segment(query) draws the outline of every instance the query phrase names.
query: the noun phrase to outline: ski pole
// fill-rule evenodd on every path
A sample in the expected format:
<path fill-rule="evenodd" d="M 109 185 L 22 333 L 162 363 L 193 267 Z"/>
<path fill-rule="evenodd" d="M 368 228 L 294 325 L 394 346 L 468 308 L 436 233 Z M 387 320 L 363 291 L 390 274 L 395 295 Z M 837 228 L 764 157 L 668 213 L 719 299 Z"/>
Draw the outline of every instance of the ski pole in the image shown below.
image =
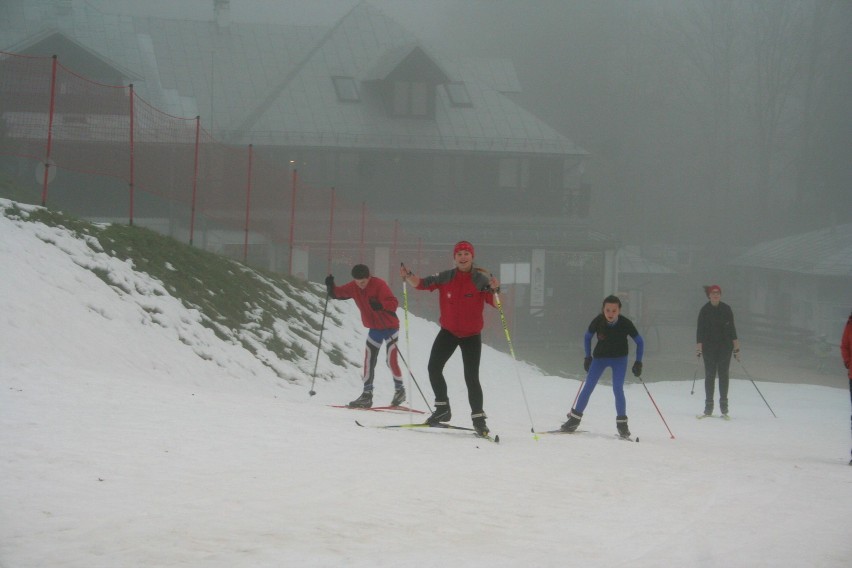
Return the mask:
<path fill-rule="evenodd" d="M 585 376 L 581 381 L 576 394 L 572 405 L 572 409 L 576 407 L 576 403 L 578 399 L 585 381 Z"/>
<path fill-rule="evenodd" d="M 533 420 L 521 378 L 508 326 L 498 291 L 493 291 L 494 299 L 500 315 L 503 329 L 509 347 L 510 353 L 513 359 L 517 377 L 531 425 L 531 432 L 533 433 L 535 441 L 539 439 L 535 431 Z"/>
<path fill-rule="evenodd" d="M 657 411 L 663 422 L 671 437 L 671 439 L 675 439 L 675 437 L 665 420 L 659 408 L 653 398 L 649 390 L 644 382 L 641 377 L 637 377 L 645 389 L 652 403 Z"/>
<path fill-rule="evenodd" d="M 585 369 L 585 360 L 584 362 L 584 374 L 580 384 L 577 390 L 572 406 L 571 405 L 572 410 L 576 408 L 576 404 L 583 387 L 588 376 L 589 371 Z"/>
<path fill-rule="evenodd" d="M 327 292 L 325 299 L 321 327 L 318 340 L 317 351 L 314 368 L 313 370 L 311 387 L 309 391 L 309 396 L 314 396 L 316 393 L 314 389 L 318 364 L 319 354 L 320 356 L 322 338 L 324 330 L 324 325 L 325 323 L 329 298 L 329 294 Z"/>
<path fill-rule="evenodd" d="M 406 354 L 410 356 L 409 324 L 408 317 L 408 303 L 407 282 L 403 277 L 403 298 L 404 320 L 405 339 L 406 345 Z M 404 269 L 404 265 L 402 262 L 401 265 Z M 409 386 L 410 389 L 410 383 Z"/>
<path fill-rule="evenodd" d="M 693 375 L 693 381 L 690 395 L 694 394 L 694 388 L 697 377 L 699 370 L 699 363 L 701 355 L 699 354 L 698 353 L 695 369 Z"/>
<path fill-rule="evenodd" d="M 410 357 L 409 325 L 408 312 L 408 303 L 407 282 L 405 278 L 403 278 L 403 296 L 404 322 L 406 345 L 406 352 Z M 408 384 L 410 390 L 412 380 L 423 398 L 426 405 L 431 413 L 432 409 L 428 402 L 428 401 L 416 380 L 407 362 L 398 349 L 398 354 L 403 361 L 408 371 L 410 379 Z M 408 274 L 412 273 L 405 267 L 404 263 L 400 262 L 401 268 L 405 270 Z"/>
<path fill-rule="evenodd" d="M 423 398 L 429 412 L 433 412 L 433 410 L 429 404 L 428 401 L 419 385 L 414 376 L 409 365 L 406 360 L 402 355 L 399 349 L 396 350 L 398 355 L 405 365 L 408 372 L 409 376 L 416 386 L 418 390 Z"/>
<path fill-rule="evenodd" d="M 767 401 L 747 370 L 742 362 L 738 359 L 737 359 L 745 374 L 755 388 L 774 417 L 777 418 L 777 416 Z"/>

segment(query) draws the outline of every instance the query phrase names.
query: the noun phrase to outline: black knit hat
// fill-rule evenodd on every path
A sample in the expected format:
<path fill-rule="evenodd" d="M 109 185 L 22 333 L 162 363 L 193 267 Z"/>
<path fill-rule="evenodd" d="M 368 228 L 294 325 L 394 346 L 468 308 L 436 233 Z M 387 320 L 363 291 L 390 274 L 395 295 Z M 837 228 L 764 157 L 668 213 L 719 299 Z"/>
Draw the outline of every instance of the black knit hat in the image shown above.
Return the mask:
<path fill-rule="evenodd" d="M 369 269 L 366 265 L 362 264 L 358 264 L 352 267 L 351 274 L 354 279 L 362 279 L 370 277 L 370 273 Z"/>

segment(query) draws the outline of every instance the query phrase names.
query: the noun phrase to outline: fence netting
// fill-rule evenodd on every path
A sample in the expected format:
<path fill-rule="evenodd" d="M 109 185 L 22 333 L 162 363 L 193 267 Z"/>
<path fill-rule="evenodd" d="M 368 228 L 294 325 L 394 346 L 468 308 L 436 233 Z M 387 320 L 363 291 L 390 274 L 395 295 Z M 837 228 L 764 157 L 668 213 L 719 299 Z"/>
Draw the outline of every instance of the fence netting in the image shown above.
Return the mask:
<path fill-rule="evenodd" d="M 158 109 L 137 94 L 133 84 L 116 84 L 87 77 L 61 64 L 57 57 L 36 57 L 0 51 L 0 156 L 13 158 L 18 173 L 23 172 L 44 205 L 58 207 L 80 216 L 144 225 L 199 247 L 229 256 L 252 265 L 316 281 L 333 272 L 340 283 L 349 278 L 352 265 L 366 263 L 375 275 L 385 278 L 395 291 L 403 288 L 398 269 L 401 262 L 421 276 L 450 267 L 451 251 L 425 248 L 421 238 L 409 232 L 395 220 L 372 213 L 368 203 L 347 201 L 345 187 L 332 187 L 302 179 L 294 164 L 274 159 L 275 148 L 258 151 L 251 145 L 225 144 L 207 130 L 199 117 L 178 117 Z M 409 290 L 410 308 L 426 310 L 438 302 Z"/>

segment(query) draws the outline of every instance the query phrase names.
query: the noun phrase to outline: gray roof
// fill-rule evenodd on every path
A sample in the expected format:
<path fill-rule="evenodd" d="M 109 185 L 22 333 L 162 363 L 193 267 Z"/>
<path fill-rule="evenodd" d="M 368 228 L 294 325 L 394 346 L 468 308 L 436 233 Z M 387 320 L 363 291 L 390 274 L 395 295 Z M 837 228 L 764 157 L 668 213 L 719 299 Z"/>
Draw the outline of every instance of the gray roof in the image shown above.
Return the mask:
<path fill-rule="evenodd" d="M 200 114 L 203 127 L 220 139 L 236 143 L 305 146 L 447 150 L 568 155 L 586 153 L 506 95 L 521 91 L 512 64 L 506 60 L 464 59 L 428 47 L 407 30 L 367 2 L 360 3 L 330 27 L 237 23 L 219 27 L 216 22 L 167 19 L 105 13 L 84 2 L 73 2 L 74 8 L 58 8 L 56 0 L 6 0 L 0 8 L 0 51 L 33 53 L 40 40 L 58 32 L 120 71 L 146 102 L 171 115 L 190 118 Z M 331 76 L 350 76 L 360 81 L 387 72 L 392 64 L 416 47 L 423 51 L 451 81 L 463 81 L 473 104 L 469 107 L 452 106 L 443 87 L 437 89 L 435 120 L 390 117 L 366 94 L 359 103 L 338 101 Z"/>
<path fill-rule="evenodd" d="M 674 271 L 663 265 L 649 260 L 641 255 L 638 247 L 632 246 L 624 246 L 618 250 L 618 259 L 619 273 L 624 274 L 641 274 L 645 275 L 652 274 L 674 274 Z"/>
<path fill-rule="evenodd" d="M 733 265 L 745 266 L 823 276 L 852 276 L 852 223 L 849 223 L 768 241 L 754 246 L 732 261 Z"/>

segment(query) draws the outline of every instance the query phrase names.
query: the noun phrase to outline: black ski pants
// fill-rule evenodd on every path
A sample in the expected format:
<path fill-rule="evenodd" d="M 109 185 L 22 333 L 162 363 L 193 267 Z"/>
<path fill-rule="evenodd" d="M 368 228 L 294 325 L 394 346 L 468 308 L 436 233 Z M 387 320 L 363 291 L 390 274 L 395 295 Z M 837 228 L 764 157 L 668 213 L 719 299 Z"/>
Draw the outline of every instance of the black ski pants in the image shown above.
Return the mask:
<path fill-rule="evenodd" d="M 727 404 L 729 381 L 729 371 L 733 348 L 731 344 L 726 345 L 716 344 L 704 344 L 702 356 L 704 360 L 705 374 L 705 401 L 709 403 L 713 403 L 715 388 L 715 380 L 717 373 L 719 378 L 719 396 L 720 400 Z"/>
<path fill-rule="evenodd" d="M 467 387 L 469 403 L 473 415 L 483 411 L 483 394 L 479 377 L 479 369 L 482 345 L 481 335 L 477 335 L 461 338 L 442 328 L 434 340 L 428 364 L 428 372 L 430 381 L 435 397 L 436 402 L 448 401 L 447 385 L 443 372 L 444 367 L 457 348 L 461 349 L 465 383 Z"/>

